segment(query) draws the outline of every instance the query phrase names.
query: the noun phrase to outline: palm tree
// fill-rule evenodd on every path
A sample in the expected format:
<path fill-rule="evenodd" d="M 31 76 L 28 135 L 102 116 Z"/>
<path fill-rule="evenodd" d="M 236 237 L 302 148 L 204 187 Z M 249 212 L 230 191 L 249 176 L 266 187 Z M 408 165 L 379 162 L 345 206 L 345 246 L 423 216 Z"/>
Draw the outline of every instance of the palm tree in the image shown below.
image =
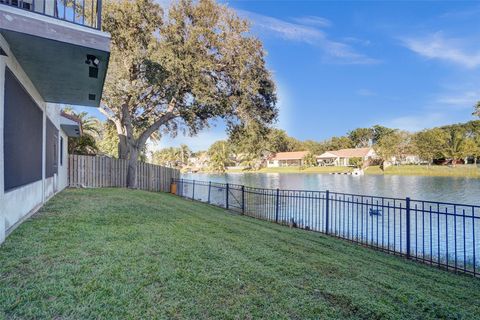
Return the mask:
<path fill-rule="evenodd" d="M 208 151 L 208 154 L 210 158 L 210 167 L 213 171 L 218 172 L 225 172 L 226 168 L 230 163 L 230 149 L 226 141 L 220 140 L 211 145 Z"/>
<path fill-rule="evenodd" d="M 447 128 L 447 135 L 445 147 L 443 151 L 443 155 L 448 159 L 451 159 L 452 163 L 452 166 L 455 166 L 457 160 L 464 158 L 465 154 L 465 142 L 466 140 L 463 133 L 459 129 L 452 127 Z"/>
<path fill-rule="evenodd" d="M 192 153 L 188 146 L 184 144 L 181 144 L 179 148 L 180 161 L 182 165 L 186 165 L 191 154 Z"/>
<path fill-rule="evenodd" d="M 71 107 L 65 107 L 63 110 L 64 113 L 74 116 L 79 119 L 80 124 L 82 129 L 82 136 L 68 139 L 68 150 L 70 154 L 83 154 L 81 155 L 95 154 L 99 151 L 96 142 L 96 141 L 99 136 L 100 132 L 100 124 L 99 120 L 94 117 L 88 115 L 87 112 L 76 113 Z"/>

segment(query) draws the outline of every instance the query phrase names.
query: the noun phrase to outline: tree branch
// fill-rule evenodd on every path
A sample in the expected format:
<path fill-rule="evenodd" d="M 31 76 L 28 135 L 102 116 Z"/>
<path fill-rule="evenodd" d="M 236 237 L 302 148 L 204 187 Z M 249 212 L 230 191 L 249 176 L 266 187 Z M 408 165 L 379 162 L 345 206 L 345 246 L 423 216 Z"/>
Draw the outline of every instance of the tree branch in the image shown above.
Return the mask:
<path fill-rule="evenodd" d="M 165 113 L 159 118 L 143 132 L 137 140 L 136 143 L 136 147 L 139 148 L 143 147 L 149 137 L 163 125 L 170 121 L 176 117 L 179 116 L 174 112 L 176 104 L 176 99 L 172 98 Z"/>
<path fill-rule="evenodd" d="M 101 104 L 99 108 L 97 108 L 101 113 L 107 117 L 107 119 L 111 120 L 115 122 L 118 118 L 111 109 L 104 104 Z"/>

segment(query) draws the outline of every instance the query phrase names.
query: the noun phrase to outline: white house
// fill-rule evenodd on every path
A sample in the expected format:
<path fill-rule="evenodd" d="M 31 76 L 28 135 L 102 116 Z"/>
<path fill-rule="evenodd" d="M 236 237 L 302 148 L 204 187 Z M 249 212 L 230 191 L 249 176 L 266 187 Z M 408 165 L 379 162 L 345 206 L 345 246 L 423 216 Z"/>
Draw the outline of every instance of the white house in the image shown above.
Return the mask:
<path fill-rule="evenodd" d="M 98 107 L 100 100 L 108 63 L 110 36 L 100 30 L 101 16 L 101 0 L 95 0 L 94 10 L 76 10 L 74 15 L 71 7 L 63 7 L 64 2 L 52 0 L 35 0 L 13 1 L 0 1 L 0 243 L 18 225 L 42 206 L 45 201 L 68 185 L 67 136 L 79 136 L 81 129 L 76 119 L 61 114 L 59 104 L 80 105 Z M 88 16 L 82 16 L 81 12 L 89 12 Z M 77 7 L 81 6 L 83 2 L 77 2 Z"/>
<path fill-rule="evenodd" d="M 332 151 L 328 151 L 316 157 L 317 161 L 320 166 L 350 166 L 350 159 L 355 158 L 361 158 L 365 164 L 370 161 L 378 158 L 377 154 L 373 148 L 351 148 L 349 149 L 343 149 Z"/>
<path fill-rule="evenodd" d="M 400 157 L 393 156 L 391 159 L 392 164 L 410 165 L 414 164 L 418 164 L 422 163 L 422 159 L 417 155 L 413 154 L 406 154 Z"/>
<path fill-rule="evenodd" d="M 303 164 L 303 158 L 310 152 L 306 151 L 299 151 L 295 152 L 280 152 L 276 154 L 267 160 L 267 167 L 281 167 L 298 166 L 302 166 Z"/>

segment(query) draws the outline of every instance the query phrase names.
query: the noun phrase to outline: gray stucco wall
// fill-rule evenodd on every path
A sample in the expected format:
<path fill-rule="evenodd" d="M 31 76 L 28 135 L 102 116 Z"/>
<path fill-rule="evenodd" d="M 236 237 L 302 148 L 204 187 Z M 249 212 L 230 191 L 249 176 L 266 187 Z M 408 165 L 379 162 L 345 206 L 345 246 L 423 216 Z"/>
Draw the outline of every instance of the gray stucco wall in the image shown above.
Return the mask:
<path fill-rule="evenodd" d="M 47 199 L 67 186 L 68 183 L 66 179 L 68 171 L 66 158 L 63 159 L 63 165 L 58 167 L 58 172 L 51 177 L 47 179 L 45 170 L 46 156 L 45 148 L 46 142 L 46 117 L 48 116 L 52 123 L 59 132 L 58 137 L 63 136 L 64 142 L 64 158 L 66 151 L 66 143 L 67 139 L 65 134 L 60 128 L 60 110 L 58 105 L 46 103 L 42 98 L 10 50 L 8 44 L 4 38 L 0 34 L 0 47 L 7 53 L 7 57 L 0 55 L 0 244 L 4 241 L 6 234 L 12 230 L 33 213 L 40 208 Z M 42 175 L 41 179 L 6 192 L 4 190 L 4 154 L 3 152 L 4 140 L 3 128 L 4 122 L 5 67 L 10 69 L 35 102 L 43 112 L 42 123 L 42 155 L 41 159 Z"/>

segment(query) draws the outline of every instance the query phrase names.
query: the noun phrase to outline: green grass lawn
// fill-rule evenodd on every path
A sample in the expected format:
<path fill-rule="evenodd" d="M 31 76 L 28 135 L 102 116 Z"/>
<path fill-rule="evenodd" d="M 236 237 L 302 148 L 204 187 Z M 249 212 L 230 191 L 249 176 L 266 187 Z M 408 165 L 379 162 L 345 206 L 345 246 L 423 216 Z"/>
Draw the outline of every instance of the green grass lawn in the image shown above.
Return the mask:
<path fill-rule="evenodd" d="M 230 173 L 248 172 L 261 173 L 331 173 L 350 172 L 354 169 L 350 167 L 336 167 L 332 166 L 324 167 L 309 167 L 303 168 L 296 166 L 291 167 L 264 168 L 254 171 L 231 170 L 227 171 Z"/>
<path fill-rule="evenodd" d="M 480 178 L 480 167 L 473 165 L 458 165 L 454 167 L 436 165 L 438 166 L 412 165 L 403 165 L 399 166 L 395 166 L 389 167 L 383 172 L 378 166 L 373 166 L 366 169 L 366 174 L 377 174 L 400 175 L 429 176 L 436 176 L 459 177 Z"/>
<path fill-rule="evenodd" d="M 0 248 L 0 318 L 25 319 L 42 318 L 51 319 L 216 318 L 225 319 L 279 318 L 356 319 L 480 319 L 480 279 L 455 274 L 378 252 L 313 232 L 303 231 L 228 213 L 224 210 L 171 195 L 119 189 L 67 190 L 56 196 L 36 215 L 21 225 Z"/>

